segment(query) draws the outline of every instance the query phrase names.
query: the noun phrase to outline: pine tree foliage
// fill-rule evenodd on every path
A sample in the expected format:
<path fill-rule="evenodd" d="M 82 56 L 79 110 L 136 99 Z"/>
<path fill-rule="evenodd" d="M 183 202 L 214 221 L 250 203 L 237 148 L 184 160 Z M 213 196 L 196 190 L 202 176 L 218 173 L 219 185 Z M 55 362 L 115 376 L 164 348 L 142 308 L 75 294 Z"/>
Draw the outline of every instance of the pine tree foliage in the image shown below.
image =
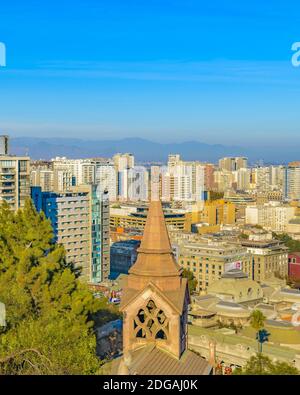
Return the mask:
<path fill-rule="evenodd" d="M 27 200 L 24 208 L 15 213 L 11 212 L 7 204 L 3 203 L 0 209 L 0 301 L 6 305 L 6 327 L 0 329 L 0 373 L 5 374 L 94 374 L 98 372 L 101 363 L 95 355 L 96 339 L 93 330 L 91 317 L 101 309 L 101 304 L 78 278 L 78 273 L 73 264 L 66 263 L 64 247 L 53 243 L 53 234 L 51 225 L 42 213 L 37 213 L 31 201 Z"/>

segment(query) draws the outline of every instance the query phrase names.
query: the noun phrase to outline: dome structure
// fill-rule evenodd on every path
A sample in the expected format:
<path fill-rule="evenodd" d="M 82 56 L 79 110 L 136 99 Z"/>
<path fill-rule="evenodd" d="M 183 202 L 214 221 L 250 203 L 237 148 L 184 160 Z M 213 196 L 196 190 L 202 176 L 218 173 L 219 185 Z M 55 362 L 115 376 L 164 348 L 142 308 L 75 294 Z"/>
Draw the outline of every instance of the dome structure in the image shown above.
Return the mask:
<path fill-rule="evenodd" d="M 208 294 L 213 295 L 219 298 L 224 301 L 238 303 L 244 303 L 257 301 L 263 299 L 263 292 L 260 284 L 253 280 L 248 278 L 248 275 L 241 271 L 242 270 L 234 269 L 224 273 L 220 279 L 213 283 L 208 287 Z"/>

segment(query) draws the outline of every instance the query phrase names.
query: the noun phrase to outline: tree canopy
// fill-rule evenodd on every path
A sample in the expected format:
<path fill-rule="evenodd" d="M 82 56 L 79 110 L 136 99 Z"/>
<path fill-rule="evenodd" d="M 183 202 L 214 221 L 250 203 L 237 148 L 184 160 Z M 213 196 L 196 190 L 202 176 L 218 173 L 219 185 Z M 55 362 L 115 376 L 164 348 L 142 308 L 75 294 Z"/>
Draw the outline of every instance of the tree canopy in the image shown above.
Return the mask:
<path fill-rule="evenodd" d="M 80 272 L 71 264 L 66 262 L 64 248 L 60 245 L 53 243 L 53 234 L 50 222 L 46 219 L 43 213 L 37 213 L 29 198 L 24 207 L 14 214 L 4 202 L 0 208 L 0 301 L 6 305 L 6 327 L 0 328 L 0 373 L 5 374 L 93 374 L 99 372 L 100 362 L 95 354 L 96 343 L 91 316 L 101 308 L 101 304 L 78 278 Z"/>
<path fill-rule="evenodd" d="M 250 317 L 250 324 L 254 329 L 258 331 L 264 327 L 264 322 L 266 318 L 262 312 L 258 310 L 253 310 Z"/>
<path fill-rule="evenodd" d="M 281 241 L 285 244 L 286 247 L 288 247 L 290 252 L 296 252 L 300 251 L 300 242 L 299 240 L 295 240 L 287 234 L 285 233 L 278 234 L 274 232 L 273 233 L 273 237 Z"/>
<path fill-rule="evenodd" d="M 285 362 L 275 361 L 277 362 L 272 362 L 270 358 L 260 353 L 259 352 L 256 356 L 252 356 L 247 363 L 244 368 L 240 368 L 235 370 L 233 374 L 236 375 L 298 375 L 299 371 L 293 366 Z"/>
<path fill-rule="evenodd" d="M 184 268 L 183 271 L 183 277 L 188 279 L 188 282 L 189 292 L 192 293 L 196 290 L 197 285 L 197 281 L 194 276 L 192 272 L 188 269 Z"/>

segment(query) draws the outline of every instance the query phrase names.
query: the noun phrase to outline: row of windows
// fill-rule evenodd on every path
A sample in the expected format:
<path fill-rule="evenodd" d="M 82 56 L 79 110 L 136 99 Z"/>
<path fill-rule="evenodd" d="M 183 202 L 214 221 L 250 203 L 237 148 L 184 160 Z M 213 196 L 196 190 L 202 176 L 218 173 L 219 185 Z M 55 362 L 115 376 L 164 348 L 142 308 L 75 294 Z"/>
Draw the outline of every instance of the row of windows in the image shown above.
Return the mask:
<path fill-rule="evenodd" d="M 201 269 L 203 267 L 204 263 L 203 264 L 198 262 L 194 262 L 186 261 L 186 263 L 188 266 L 193 265 L 194 267 L 198 265 Z M 210 264 L 205 264 L 206 269 L 207 268 L 212 267 L 210 268 L 215 269 L 216 267 L 216 265 L 215 264 L 209 265 Z M 218 265 L 218 269 L 220 270 L 222 269 L 222 265 Z M 184 265 L 185 263 L 185 261 L 183 260 L 181 260 L 181 264 Z"/>

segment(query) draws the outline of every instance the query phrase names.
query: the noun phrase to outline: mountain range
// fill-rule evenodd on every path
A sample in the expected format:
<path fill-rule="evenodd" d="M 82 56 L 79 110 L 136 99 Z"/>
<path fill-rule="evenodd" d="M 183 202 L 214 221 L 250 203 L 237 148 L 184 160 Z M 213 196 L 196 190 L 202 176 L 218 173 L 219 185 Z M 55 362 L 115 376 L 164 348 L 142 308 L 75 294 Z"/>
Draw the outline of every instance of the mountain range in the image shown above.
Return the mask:
<path fill-rule="evenodd" d="M 10 138 L 10 153 L 18 155 L 23 155 L 27 154 L 33 159 L 49 159 L 59 156 L 64 156 L 70 158 L 105 157 L 111 157 L 116 153 L 122 153 L 129 152 L 134 154 L 137 162 L 166 162 L 169 153 L 180 154 L 184 160 L 195 160 L 211 162 L 215 162 L 220 158 L 226 156 L 246 156 L 253 162 L 263 159 L 265 163 L 284 163 L 290 160 L 296 160 L 298 150 L 295 146 L 295 153 L 288 153 L 281 149 L 279 153 L 270 147 L 263 147 L 251 148 L 235 146 L 227 146 L 219 144 L 208 144 L 196 141 L 190 141 L 179 143 L 159 143 L 140 138 L 126 138 L 118 140 L 88 140 L 69 138 L 46 138 L 24 137 Z"/>

